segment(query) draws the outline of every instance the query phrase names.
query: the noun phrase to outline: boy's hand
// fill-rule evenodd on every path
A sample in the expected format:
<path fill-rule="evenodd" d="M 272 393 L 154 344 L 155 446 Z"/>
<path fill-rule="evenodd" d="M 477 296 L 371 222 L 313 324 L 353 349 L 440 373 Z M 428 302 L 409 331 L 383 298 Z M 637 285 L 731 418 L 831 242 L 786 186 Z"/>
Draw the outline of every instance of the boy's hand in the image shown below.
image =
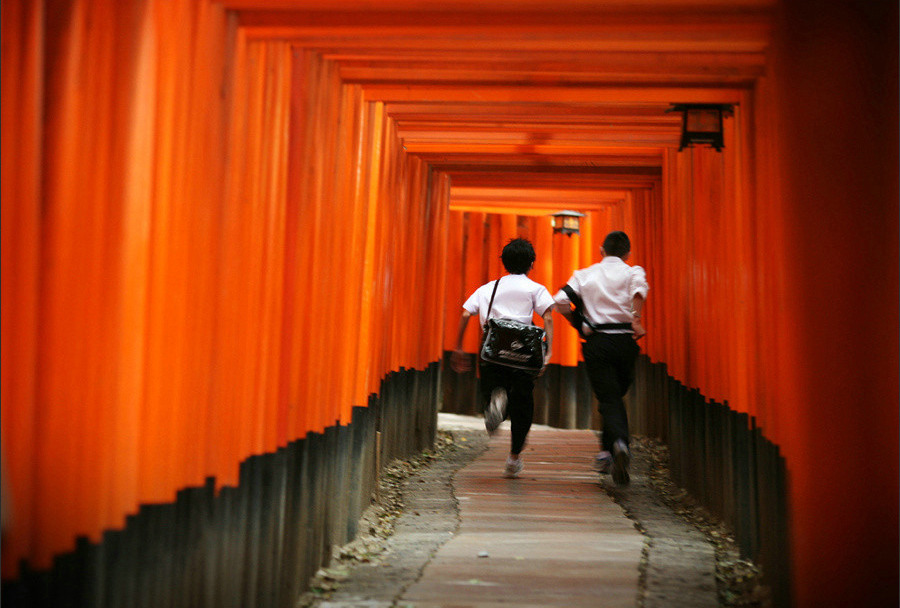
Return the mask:
<path fill-rule="evenodd" d="M 641 338 L 646 335 L 646 331 L 643 327 L 638 317 L 632 321 L 632 328 L 634 332 L 633 336 L 635 340 L 639 340 Z"/>

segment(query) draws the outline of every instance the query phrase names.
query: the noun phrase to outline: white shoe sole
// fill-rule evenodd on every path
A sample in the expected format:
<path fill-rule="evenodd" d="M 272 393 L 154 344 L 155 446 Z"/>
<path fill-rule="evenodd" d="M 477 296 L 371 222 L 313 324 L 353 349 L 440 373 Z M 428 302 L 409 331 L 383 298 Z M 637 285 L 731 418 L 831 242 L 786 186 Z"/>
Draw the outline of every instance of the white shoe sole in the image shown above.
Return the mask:
<path fill-rule="evenodd" d="M 511 479 L 518 478 L 522 470 L 522 467 L 517 470 L 511 470 L 507 468 L 504 472 L 504 477 L 507 478 Z"/>
<path fill-rule="evenodd" d="M 507 395 L 505 389 L 501 388 L 495 388 L 492 393 L 489 407 L 485 414 L 485 426 L 489 435 L 493 435 L 504 419 L 507 402 Z"/>

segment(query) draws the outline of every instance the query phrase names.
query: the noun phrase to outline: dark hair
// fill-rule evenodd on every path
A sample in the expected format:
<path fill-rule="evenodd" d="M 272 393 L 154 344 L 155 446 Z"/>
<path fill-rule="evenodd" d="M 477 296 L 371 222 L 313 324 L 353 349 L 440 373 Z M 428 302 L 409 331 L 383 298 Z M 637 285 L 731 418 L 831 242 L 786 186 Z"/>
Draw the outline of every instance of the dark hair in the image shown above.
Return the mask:
<path fill-rule="evenodd" d="M 605 238 L 602 246 L 606 255 L 610 256 L 621 257 L 629 253 L 631 247 L 629 238 L 625 232 L 619 231 L 612 231 Z"/>
<path fill-rule="evenodd" d="M 501 258 L 504 266 L 509 273 L 514 274 L 526 274 L 530 269 L 536 258 L 536 254 L 532 245 L 527 239 L 519 238 L 509 240 L 502 250 Z"/>

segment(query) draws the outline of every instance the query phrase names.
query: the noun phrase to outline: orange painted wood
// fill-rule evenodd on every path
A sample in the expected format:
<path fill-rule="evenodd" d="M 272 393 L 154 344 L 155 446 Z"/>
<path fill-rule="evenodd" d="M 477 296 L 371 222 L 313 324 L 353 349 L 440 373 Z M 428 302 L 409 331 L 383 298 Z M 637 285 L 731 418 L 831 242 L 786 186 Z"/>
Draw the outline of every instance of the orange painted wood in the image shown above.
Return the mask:
<path fill-rule="evenodd" d="M 872 493 L 852 476 L 864 464 L 872 487 L 897 488 L 896 331 L 861 333 L 845 321 L 860 318 L 896 330 L 896 136 L 896 74 L 896 33 L 878 29 L 896 21 L 896 5 L 877 1 L 855 9 L 798 0 L 745 2 L 658 0 L 606 3 L 468 2 L 450 12 L 444 3 L 395 1 L 339 0 L 326 11 L 301 0 L 139 0 L 57 3 L 3 2 L 2 217 L 3 245 L 2 434 L 15 523 L 3 545 L 3 576 L 13 575 L 19 557 L 44 567 L 80 533 L 95 539 L 145 502 L 170 501 L 178 489 L 215 475 L 220 485 L 236 483 L 239 461 L 349 418 L 391 370 L 426 366 L 453 344 L 460 303 L 474 288 L 499 274 L 499 247 L 514 234 L 532 239 L 539 255 L 532 277 L 554 291 L 573 269 L 594 262 L 606 231 L 627 229 L 650 282 L 644 350 L 679 380 L 755 418 L 788 459 L 796 603 L 815 607 L 842 597 L 839 580 L 896 580 L 896 536 L 878 523 L 896 519 L 896 492 Z M 677 151 L 678 121 L 668 104 L 689 101 L 738 103 L 734 117 L 726 120 L 726 149 Z M 570 206 L 588 214 L 581 237 L 553 236 L 546 214 Z M 575 364 L 579 346 L 559 317 L 554 362 Z M 865 457 L 848 448 L 823 479 L 820 458 L 843 447 L 865 445 Z M 335 342 L 333 321 L 358 320 L 356 338 Z M 847 233 L 862 235 L 857 256 L 838 251 Z M 864 132 L 833 120 L 850 108 Z M 856 509 L 860 517 L 835 525 L 834 514 Z M 470 328 L 464 347 L 474 353 L 478 333 Z M 875 561 L 858 558 L 862 548 L 887 558 Z M 811 31 L 803 48 L 793 31 Z M 846 425 L 848 408 L 862 423 Z"/>
<path fill-rule="evenodd" d="M 2 370 L 0 377 L 2 389 L 3 476 L 4 490 L 9 490 L 9 512 L 4 514 L 4 522 L 8 518 L 17 533 L 4 535 L 2 569 L 4 573 L 16 570 L 16 556 L 34 555 L 37 523 L 31 515 L 36 510 L 35 497 L 39 478 L 32 472 L 35 459 L 33 448 L 42 430 L 35 415 L 35 400 L 41 376 L 36 363 L 41 347 L 38 331 L 40 320 L 41 279 L 42 182 L 40 164 L 43 129 L 41 103 L 44 86 L 42 64 L 41 25 L 44 19 L 43 5 L 29 2 L 5 2 L 0 7 L 3 40 L 2 57 L 2 87 L 5 92 L 18 91 L 16 95 L 4 95 L 2 107 L 2 160 L 0 186 L 2 193 L 2 218 L 0 222 L 2 250 Z"/>

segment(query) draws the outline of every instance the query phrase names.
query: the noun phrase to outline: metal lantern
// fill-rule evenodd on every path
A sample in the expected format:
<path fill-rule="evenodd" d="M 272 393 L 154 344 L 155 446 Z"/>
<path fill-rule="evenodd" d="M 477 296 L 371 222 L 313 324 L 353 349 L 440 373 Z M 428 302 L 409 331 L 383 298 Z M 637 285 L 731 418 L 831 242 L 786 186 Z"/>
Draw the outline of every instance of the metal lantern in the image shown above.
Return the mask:
<path fill-rule="evenodd" d="M 558 232 L 570 236 L 573 234 L 579 234 L 580 224 L 580 218 L 585 217 L 585 214 L 579 212 L 568 210 L 563 210 L 552 215 L 552 225 L 554 233 Z"/>
<path fill-rule="evenodd" d="M 723 117 L 733 115 L 733 104 L 675 104 L 668 111 L 682 112 L 682 130 L 679 151 L 696 144 L 710 145 L 720 152 L 724 146 L 723 133 Z"/>

